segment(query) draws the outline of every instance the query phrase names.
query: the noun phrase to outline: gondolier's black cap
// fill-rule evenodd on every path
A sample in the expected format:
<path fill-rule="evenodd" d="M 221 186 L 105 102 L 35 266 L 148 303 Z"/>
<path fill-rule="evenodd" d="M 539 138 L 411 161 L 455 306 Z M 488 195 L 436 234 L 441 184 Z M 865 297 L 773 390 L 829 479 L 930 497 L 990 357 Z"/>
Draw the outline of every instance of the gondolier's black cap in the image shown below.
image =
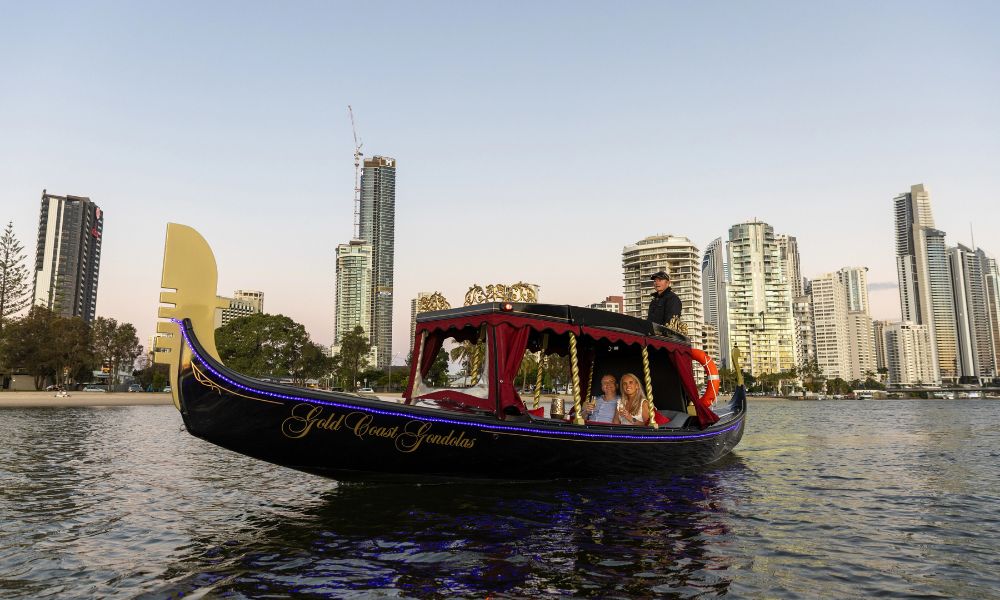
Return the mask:
<path fill-rule="evenodd" d="M 651 276 L 651 280 L 661 279 L 670 280 L 670 276 L 664 271 L 663 272 L 662 270 L 655 273 Z"/>

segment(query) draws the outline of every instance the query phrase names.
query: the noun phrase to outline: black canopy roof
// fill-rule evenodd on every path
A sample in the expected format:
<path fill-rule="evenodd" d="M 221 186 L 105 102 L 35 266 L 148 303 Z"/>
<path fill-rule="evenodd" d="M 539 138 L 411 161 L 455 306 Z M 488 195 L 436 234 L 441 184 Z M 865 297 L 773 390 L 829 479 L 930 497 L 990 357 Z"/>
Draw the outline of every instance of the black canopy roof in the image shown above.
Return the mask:
<path fill-rule="evenodd" d="M 689 343 L 688 338 L 670 330 L 639 318 L 603 310 L 566 305 L 531 303 L 508 303 L 494 302 L 438 311 L 423 312 L 417 315 L 417 323 L 423 323 L 461 317 L 495 314 L 509 314 L 524 318 L 535 318 L 547 321 L 554 321 L 577 326 L 614 330 L 641 336 L 655 336 L 685 344 Z"/>

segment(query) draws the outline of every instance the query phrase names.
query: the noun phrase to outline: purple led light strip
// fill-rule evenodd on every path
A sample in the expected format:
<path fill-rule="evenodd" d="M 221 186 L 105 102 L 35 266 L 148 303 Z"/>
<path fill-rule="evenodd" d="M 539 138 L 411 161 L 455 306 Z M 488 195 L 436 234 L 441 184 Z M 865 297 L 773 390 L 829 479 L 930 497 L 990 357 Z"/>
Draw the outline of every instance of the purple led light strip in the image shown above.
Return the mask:
<path fill-rule="evenodd" d="M 215 370 L 195 349 L 188 336 L 188 331 L 180 319 L 169 319 L 177 324 L 185 342 L 199 362 L 216 377 L 233 387 L 260 395 L 287 400 L 299 401 L 345 409 L 360 410 L 385 416 L 412 418 L 430 422 L 474 427 L 491 431 L 508 431 L 526 434 L 533 433 L 547 436 L 551 435 L 588 438 L 654 441 L 666 439 L 695 439 L 716 436 L 741 426 L 739 421 L 728 427 L 716 432 L 658 437 L 621 434 L 568 431 L 544 431 L 534 430 L 523 427 L 496 425 L 417 415 L 356 405 L 270 392 L 246 386 L 232 380 Z"/>

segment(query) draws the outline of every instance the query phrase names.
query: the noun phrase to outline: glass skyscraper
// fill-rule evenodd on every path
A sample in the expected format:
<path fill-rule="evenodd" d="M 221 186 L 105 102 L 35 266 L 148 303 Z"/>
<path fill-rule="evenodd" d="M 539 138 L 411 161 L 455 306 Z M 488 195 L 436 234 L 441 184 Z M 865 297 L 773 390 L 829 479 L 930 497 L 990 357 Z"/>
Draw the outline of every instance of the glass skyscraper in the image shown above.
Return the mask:
<path fill-rule="evenodd" d="M 728 310 L 726 300 L 727 268 L 725 262 L 725 248 L 721 238 L 716 238 L 708 246 L 704 254 L 702 264 L 702 284 L 704 315 L 705 322 L 712 325 L 718 336 L 720 366 L 728 368 L 730 348 L 728 333 Z"/>
<path fill-rule="evenodd" d="M 950 268 L 945 243 L 945 232 L 935 229 L 928 192 L 923 184 L 911 186 L 910 192 L 894 197 L 897 267 L 902 321 L 926 325 L 931 339 L 931 348 L 936 372 L 932 382 L 956 382 L 958 377 L 958 363 L 954 301 L 952 296 Z"/>
<path fill-rule="evenodd" d="M 392 362 L 392 327 L 393 305 L 395 207 L 396 159 L 386 157 L 375 156 L 365 160 L 361 178 L 360 219 L 360 238 L 372 248 L 371 307 L 371 325 L 368 329 L 372 345 L 377 346 L 377 368 L 387 368 Z"/>

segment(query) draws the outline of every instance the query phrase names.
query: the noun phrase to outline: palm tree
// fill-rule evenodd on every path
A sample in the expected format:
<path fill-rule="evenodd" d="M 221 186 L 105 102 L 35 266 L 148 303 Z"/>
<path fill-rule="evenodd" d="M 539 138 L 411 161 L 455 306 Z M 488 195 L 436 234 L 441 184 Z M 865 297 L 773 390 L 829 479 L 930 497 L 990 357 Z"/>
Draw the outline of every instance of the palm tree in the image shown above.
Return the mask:
<path fill-rule="evenodd" d="M 449 353 L 449 357 L 452 362 L 459 362 L 464 379 L 463 386 L 467 386 L 469 383 L 468 378 L 472 375 L 473 367 L 473 360 L 477 355 L 480 362 L 477 372 L 482 373 L 482 361 L 484 356 L 485 344 L 481 343 L 475 344 L 469 341 L 465 341 L 451 349 Z"/>
<path fill-rule="evenodd" d="M 525 389 L 526 383 L 528 377 L 537 375 L 538 365 L 538 361 L 537 356 L 533 353 L 526 353 L 523 358 L 518 373 L 521 378 L 521 383 L 518 389 Z"/>

